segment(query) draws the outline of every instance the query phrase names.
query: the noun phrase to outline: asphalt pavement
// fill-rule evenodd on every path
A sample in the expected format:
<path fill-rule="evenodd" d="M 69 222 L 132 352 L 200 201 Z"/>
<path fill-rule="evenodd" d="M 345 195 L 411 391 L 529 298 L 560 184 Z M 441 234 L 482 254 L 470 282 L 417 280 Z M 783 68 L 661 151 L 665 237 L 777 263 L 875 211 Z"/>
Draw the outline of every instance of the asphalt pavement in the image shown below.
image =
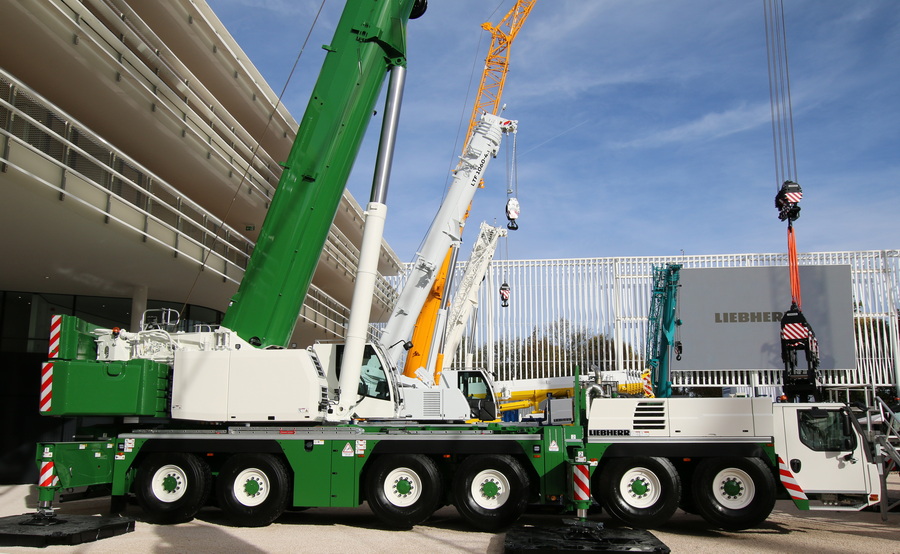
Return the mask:
<path fill-rule="evenodd" d="M 162 526 L 140 521 L 141 513 L 137 506 L 129 506 L 125 514 L 137 520 L 133 532 L 72 546 L 24 547 L 0 547 L 0 552 L 132 553 L 270 553 L 305 552 L 351 554 L 359 553 L 420 554 L 466 552 L 503 553 L 506 533 L 486 533 L 469 530 L 452 506 L 441 509 L 427 522 L 408 531 L 387 530 L 365 505 L 358 508 L 320 508 L 287 512 L 272 525 L 262 528 L 240 528 L 227 525 L 221 513 L 214 508 L 204 509 L 194 521 L 178 525 Z M 735 532 L 711 530 L 700 517 L 679 511 L 666 526 L 651 533 L 674 552 L 691 554 L 734 552 L 760 553 L 777 552 L 832 554 L 852 552 L 885 554 L 900 553 L 900 512 L 890 512 L 885 523 L 878 511 L 848 512 L 800 512 L 788 501 L 778 501 L 770 518 L 757 529 Z M 0 517 L 33 512 L 37 501 L 36 488 L 28 485 L 0 486 Z M 57 504 L 59 516 L 104 514 L 109 504 L 108 499 L 91 499 Z M 560 516 L 526 514 L 519 524 L 543 526 L 559 524 Z M 601 522 L 610 530 L 619 527 L 604 514 L 590 516 L 590 521 Z M 900 497 L 900 478 L 895 474 L 889 479 L 894 495 Z"/>

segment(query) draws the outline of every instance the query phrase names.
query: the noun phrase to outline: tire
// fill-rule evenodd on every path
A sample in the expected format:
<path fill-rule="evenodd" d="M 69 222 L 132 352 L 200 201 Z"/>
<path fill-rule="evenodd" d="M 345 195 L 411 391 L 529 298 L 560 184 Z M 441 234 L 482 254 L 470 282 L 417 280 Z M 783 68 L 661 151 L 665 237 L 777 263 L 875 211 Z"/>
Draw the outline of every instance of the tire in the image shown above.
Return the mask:
<path fill-rule="evenodd" d="M 367 500 L 371 510 L 386 525 L 398 529 L 408 529 L 425 521 L 439 508 L 443 498 L 442 485 L 439 472 L 436 465 L 432 459 L 423 455 L 386 455 L 377 459 L 366 474 L 365 491 Z"/>
<path fill-rule="evenodd" d="M 709 458 L 700 463 L 694 475 L 692 486 L 695 502 L 699 513 L 710 524 L 726 530 L 740 530 L 755 527 L 765 520 L 773 509 L 776 498 L 776 484 L 772 473 L 762 460 L 755 458 L 741 458 Z"/>
<path fill-rule="evenodd" d="M 287 507 L 291 490 L 289 473 L 281 459 L 271 454 L 250 453 L 234 454 L 224 463 L 218 475 L 217 492 L 219 506 L 234 525 L 245 527 L 262 527 L 270 524 L 282 514 Z"/>
<path fill-rule="evenodd" d="M 676 469 L 668 459 L 653 457 L 615 458 L 601 471 L 599 482 L 599 492 L 603 506 L 609 514 L 629 526 L 640 528 L 654 528 L 666 524 L 678 507 L 681 497 L 681 481 Z"/>
<path fill-rule="evenodd" d="M 170 524 L 190 521 L 206 503 L 210 494 L 212 479 L 209 466 L 196 455 L 187 453 L 153 453 L 143 459 L 138 466 L 134 485 L 136 498 L 149 520 L 155 523 Z"/>
<path fill-rule="evenodd" d="M 486 531 L 497 531 L 514 523 L 524 512 L 527 504 L 529 487 L 529 479 L 521 464 L 513 457 L 506 455 L 477 455 L 466 458 L 457 470 L 453 485 L 454 504 L 462 517 L 475 528 Z"/>

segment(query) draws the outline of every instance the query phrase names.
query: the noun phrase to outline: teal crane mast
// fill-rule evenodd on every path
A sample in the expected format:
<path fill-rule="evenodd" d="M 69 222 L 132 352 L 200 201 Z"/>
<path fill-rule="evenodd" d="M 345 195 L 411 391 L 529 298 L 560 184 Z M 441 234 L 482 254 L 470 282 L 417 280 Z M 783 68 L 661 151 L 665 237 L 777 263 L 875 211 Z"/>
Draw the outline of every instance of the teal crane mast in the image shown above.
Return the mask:
<path fill-rule="evenodd" d="M 647 366 L 651 373 L 653 392 L 656 397 L 667 398 L 672 396 L 672 387 L 670 375 L 670 353 L 673 348 L 676 355 L 680 360 L 681 346 L 680 341 L 675 341 L 675 328 L 682 323 L 676 318 L 677 292 L 681 265 L 670 263 L 663 266 L 654 267 L 653 288 L 648 323 L 648 329 L 646 350 Z"/>

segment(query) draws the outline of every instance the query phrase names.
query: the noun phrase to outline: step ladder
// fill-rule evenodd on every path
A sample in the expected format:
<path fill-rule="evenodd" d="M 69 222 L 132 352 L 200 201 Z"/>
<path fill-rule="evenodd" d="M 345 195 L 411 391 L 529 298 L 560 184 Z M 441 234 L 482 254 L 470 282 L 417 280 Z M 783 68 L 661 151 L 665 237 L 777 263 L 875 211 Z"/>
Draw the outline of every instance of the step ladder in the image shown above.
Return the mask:
<path fill-rule="evenodd" d="M 880 509 L 883 521 L 887 521 L 887 512 L 900 505 L 900 499 L 891 502 L 888 496 L 887 479 L 890 472 L 900 468 L 900 416 L 892 410 L 881 398 L 875 397 L 876 405 L 872 411 L 881 416 L 882 425 L 872 433 L 871 438 L 874 447 L 874 451 L 879 468 L 881 490 L 880 499 Z"/>

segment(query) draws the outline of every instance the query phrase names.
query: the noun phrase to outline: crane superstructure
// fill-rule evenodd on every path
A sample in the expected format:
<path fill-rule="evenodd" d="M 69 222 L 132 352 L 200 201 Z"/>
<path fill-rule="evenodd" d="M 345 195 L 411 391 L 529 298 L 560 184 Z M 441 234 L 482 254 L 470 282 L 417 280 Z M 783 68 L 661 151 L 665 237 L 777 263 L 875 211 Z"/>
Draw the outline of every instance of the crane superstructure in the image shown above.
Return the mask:
<path fill-rule="evenodd" d="M 481 27 L 490 33 L 492 39 L 465 137 L 471 137 L 484 114 L 498 114 L 502 108 L 501 99 L 508 72 L 512 44 L 533 8 L 537 0 L 518 0 L 496 26 L 486 21 Z M 398 314 L 395 310 L 395 317 L 402 319 L 415 318 L 415 323 L 396 323 L 402 327 L 399 333 L 392 331 L 394 337 L 406 339 L 411 336 L 412 348 L 407 355 L 404 367 L 404 374 L 411 377 L 415 376 L 423 366 L 436 374 L 442 370 L 437 365 L 437 356 L 432 355 L 432 345 L 439 342 L 435 337 L 442 335 L 439 323 L 439 311 L 446 306 L 446 292 L 448 288 L 448 276 L 452 273 L 451 262 L 455 257 L 453 249 L 448 248 L 439 262 L 431 262 L 436 265 L 434 278 L 429 280 L 431 288 L 426 294 L 422 305 L 411 314 Z M 466 212 L 459 224 L 465 224 Z M 442 358 L 449 359 L 446 353 L 440 353 Z M 467 144 L 463 151 L 463 158 L 466 154 Z"/>

